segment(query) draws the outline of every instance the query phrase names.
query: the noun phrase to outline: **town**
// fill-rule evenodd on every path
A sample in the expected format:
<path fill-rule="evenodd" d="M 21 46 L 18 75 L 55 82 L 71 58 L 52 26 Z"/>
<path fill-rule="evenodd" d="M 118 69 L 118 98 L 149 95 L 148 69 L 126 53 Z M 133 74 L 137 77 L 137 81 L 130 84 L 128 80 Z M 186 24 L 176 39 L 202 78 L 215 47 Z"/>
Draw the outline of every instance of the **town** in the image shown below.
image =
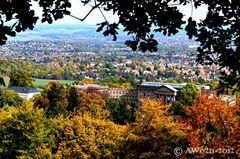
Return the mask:
<path fill-rule="evenodd" d="M 144 81 L 150 81 L 176 83 L 188 82 L 190 80 L 194 81 L 197 84 L 207 84 L 213 82 L 208 82 L 219 78 L 218 77 L 219 73 L 216 65 L 207 66 L 203 66 L 195 62 L 196 55 L 196 48 L 192 48 L 185 43 L 181 46 L 177 47 L 173 45 L 169 46 L 163 46 L 163 49 L 155 53 L 143 53 L 130 51 L 126 48 L 119 48 L 118 45 L 113 45 L 111 49 L 107 46 L 101 45 L 98 47 L 92 47 L 84 45 L 78 45 L 78 43 L 52 42 L 23 41 L 17 42 L 11 41 L 6 45 L 1 47 L 0 52 L 1 56 L 0 61 L 0 72 L 2 76 L 8 76 L 11 70 L 17 67 L 28 69 L 34 78 L 47 79 L 81 80 L 86 77 L 93 78 L 97 83 L 110 76 L 121 77 L 126 79 L 130 79 L 132 84 L 138 84 Z"/>

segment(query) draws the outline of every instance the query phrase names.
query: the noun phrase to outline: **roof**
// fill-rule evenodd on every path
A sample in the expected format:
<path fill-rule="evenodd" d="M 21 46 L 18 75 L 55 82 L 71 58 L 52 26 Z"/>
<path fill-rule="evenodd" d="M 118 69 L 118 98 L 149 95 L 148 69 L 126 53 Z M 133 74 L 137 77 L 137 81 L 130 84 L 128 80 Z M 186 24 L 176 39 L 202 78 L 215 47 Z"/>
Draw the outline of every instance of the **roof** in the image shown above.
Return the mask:
<path fill-rule="evenodd" d="M 140 87 L 142 86 L 146 87 L 144 86 L 149 87 L 158 87 L 165 86 L 169 88 L 169 89 L 173 89 L 178 90 L 187 85 L 187 83 L 183 83 L 179 84 L 168 83 L 154 82 L 145 82 L 141 84 Z"/>
<path fill-rule="evenodd" d="M 158 87 L 165 86 L 169 87 L 169 89 L 175 88 L 173 89 L 178 90 L 187 85 L 187 83 L 173 84 L 175 83 L 169 83 L 153 82 L 145 82 L 141 84 L 140 87 Z M 197 87 L 199 90 L 206 89 L 204 90 L 209 90 L 210 88 L 210 86 L 207 86 L 197 85 Z"/>
<path fill-rule="evenodd" d="M 21 87 L 13 86 L 6 89 L 9 90 L 13 90 L 19 93 L 35 93 L 40 92 L 40 89 L 38 88 L 25 87 Z"/>
<path fill-rule="evenodd" d="M 179 91 L 178 90 L 169 85 L 164 85 L 161 87 L 166 87 L 171 90 L 175 92 Z"/>

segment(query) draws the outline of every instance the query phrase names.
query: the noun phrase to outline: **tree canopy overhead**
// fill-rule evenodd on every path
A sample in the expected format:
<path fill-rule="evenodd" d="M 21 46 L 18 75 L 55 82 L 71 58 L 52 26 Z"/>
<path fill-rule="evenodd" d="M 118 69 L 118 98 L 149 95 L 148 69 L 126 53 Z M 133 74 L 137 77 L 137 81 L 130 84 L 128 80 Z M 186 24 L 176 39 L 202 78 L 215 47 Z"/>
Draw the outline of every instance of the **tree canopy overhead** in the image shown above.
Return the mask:
<path fill-rule="evenodd" d="M 185 29 L 189 38 L 193 38 L 200 43 L 198 50 L 197 61 L 198 63 L 207 65 L 216 64 L 220 66 L 223 80 L 222 85 L 229 86 L 238 85 L 240 88 L 240 4 L 240 0 L 219 0 L 215 1 L 203 0 L 165 0 L 163 1 L 157 0 L 80 0 L 85 5 L 91 5 L 92 8 L 88 14 L 82 19 L 78 18 L 80 20 L 85 20 L 92 10 L 96 9 L 108 11 L 113 11 L 113 13 L 119 17 L 118 22 L 110 23 L 107 21 L 107 17 L 105 17 L 105 21 L 99 24 L 98 32 L 103 31 L 104 36 L 113 36 L 113 40 L 117 40 L 119 25 L 123 25 L 124 31 L 129 35 L 133 35 L 132 39 L 126 41 L 125 44 L 135 50 L 148 51 L 152 52 L 157 51 L 158 42 L 154 37 L 154 33 L 159 32 L 163 33 L 165 35 L 175 35 L 180 29 Z M 39 7 L 42 8 L 42 16 L 41 21 L 51 23 L 55 20 L 61 19 L 65 14 L 74 17 L 69 10 L 71 7 L 71 3 L 67 0 L 10 0 L 1 0 L 0 7 L 0 44 L 5 44 L 7 39 L 6 35 L 13 36 L 18 32 L 24 31 L 27 29 L 33 29 L 39 17 L 36 16 L 34 10 L 30 8 L 33 1 L 37 2 Z M 184 15 L 178 10 L 177 6 L 184 6 L 190 4 L 194 8 L 198 8 L 205 4 L 208 8 L 207 17 L 199 22 L 192 19 L 192 16 L 187 20 L 183 19 Z M 8 25 L 7 22 L 12 20 L 16 21 L 12 25 Z"/>

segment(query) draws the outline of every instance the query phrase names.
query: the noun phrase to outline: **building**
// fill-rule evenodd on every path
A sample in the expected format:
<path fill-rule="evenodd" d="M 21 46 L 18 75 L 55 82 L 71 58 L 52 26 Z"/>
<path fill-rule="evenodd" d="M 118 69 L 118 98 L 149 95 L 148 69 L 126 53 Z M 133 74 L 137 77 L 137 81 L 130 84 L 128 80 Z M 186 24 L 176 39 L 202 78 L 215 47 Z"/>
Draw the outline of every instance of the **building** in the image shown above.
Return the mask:
<path fill-rule="evenodd" d="M 120 98 L 128 101 L 132 101 L 137 102 L 138 98 L 137 99 L 138 95 L 138 89 L 136 88 L 108 88 L 108 92 L 110 96 L 110 98 L 117 98 L 121 99 Z"/>
<path fill-rule="evenodd" d="M 24 98 L 28 100 L 30 99 L 36 94 L 40 93 L 40 89 L 38 88 L 23 87 L 19 87 L 13 86 L 6 89 L 9 90 L 13 90 L 17 92 L 21 98 Z"/>
<path fill-rule="evenodd" d="M 171 85 L 166 84 L 158 85 L 154 85 L 149 83 L 143 83 L 142 85 L 138 86 L 138 99 L 142 98 L 146 98 L 147 97 L 159 99 L 159 101 L 163 104 L 165 104 L 170 103 L 170 102 L 175 100 L 175 96 L 177 95 L 178 90 L 171 86 Z"/>
<path fill-rule="evenodd" d="M 145 82 L 138 86 L 138 99 L 147 97 L 159 99 L 160 102 L 164 104 L 167 104 L 173 101 L 175 101 L 175 97 L 177 94 L 177 93 L 179 90 L 187 85 L 187 83 L 176 84 L 170 83 L 151 82 L 150 82 Z M 196 87 L 200 90 L 210 90 L 210 87 L 208 86 L 197 85 Z"/>
<path fill-rule="evenodd" d="M 89 87 L 94 87 L 98 89 L 98 91 L 105 91 L 109 94 L 110 98 L 112 98 L 125 99 L 123 100 L 138 102 L 138 99 L 143 98 L 148 98 L 146 97 L 158 99 L 162 104 L 167 104 L 173 101 L 175 101 L 175 97 L 180 89 L 187 85 L 187 83 L 175 84 L 170 83 L 150 82 L 145 82 L 140 85 L 134 88 L 110 88 L 99 85 L 88 85 L 74 86 L 77 88 L 85 89 Z M 198 90 L 210 90 L 210 86 L 205 86 L 197 85 Z"/>
<path fill-rule="evenodd" d="M 228 106 L 236 106 L 237 104 L 237 102 L 236 95 L 221 95 L 220 98 L 221 96 L 221 100 L 226 102 Z"/>

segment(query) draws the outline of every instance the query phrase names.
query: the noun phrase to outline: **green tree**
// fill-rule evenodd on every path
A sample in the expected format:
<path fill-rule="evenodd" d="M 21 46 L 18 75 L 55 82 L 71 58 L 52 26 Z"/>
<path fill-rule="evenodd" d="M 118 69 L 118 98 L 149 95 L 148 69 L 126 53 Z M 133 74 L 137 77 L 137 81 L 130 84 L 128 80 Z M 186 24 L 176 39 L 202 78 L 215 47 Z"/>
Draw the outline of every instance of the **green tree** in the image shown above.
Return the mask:
<path fill-rule="evenodd" d="M 74 87 L 70 87 L 68 90 L 68 105 L 67 109 L 68 111 L 72 111 L 76 108 L 79 108 L 80 106 L 80 95 L 76 88 Z"/>
<path fill-rule="evenodd" d="M 195 72 L 195 75 L 198 77 L 200 74 L 200 70 L 198 68 Z"/>
<path fill-rule="evenodd" d="M 184 108 L 186 106 L 192 106 L 195 99 L 196 101 L 197 97 L 197 93 L 198 95 L 200 92 L 196 86 L 192 83 L 188 83 L 187 85 L 179 90 L 176 96 L 176 101 L 173 102 L 170 110 L 176 115 L 185 115 Z"/>
<path fill-rule="evenodd" d="M 111 120 L 117 124 L 126 124 L 126 122 L 130 123 L 134 121 L 134 119 L 135 107 L 136 107 L 135 103 L 131 103 L 126 101 L 122 99 L 117 99 L 109 98 L 106 103 L 106 109 L 110 111 L 109 119 Z"/>
<path fill-rule="evenodd" d="M 26 71 L 18 69 L 14 70 L 13 70 L 10 75 L 10 77 L 9 86 L 13 86 L 26 87 L 34 87 L 32 81 L 34 81 L 34 80 L 31 75 L 31 74 Z"/>
<path fill-rule="evenodd" d="M 55 82 L 52 82 L 50 87 L 47 91 L 47 97 L 49 101 L 49 105 L 46 110 L 46 112 L 47 116 L 52 117 L 56 116 L 61 114 L 66 115 L 67 111 L 68 103 L 67 96 L 67 92 L 63 85 Z"/>

